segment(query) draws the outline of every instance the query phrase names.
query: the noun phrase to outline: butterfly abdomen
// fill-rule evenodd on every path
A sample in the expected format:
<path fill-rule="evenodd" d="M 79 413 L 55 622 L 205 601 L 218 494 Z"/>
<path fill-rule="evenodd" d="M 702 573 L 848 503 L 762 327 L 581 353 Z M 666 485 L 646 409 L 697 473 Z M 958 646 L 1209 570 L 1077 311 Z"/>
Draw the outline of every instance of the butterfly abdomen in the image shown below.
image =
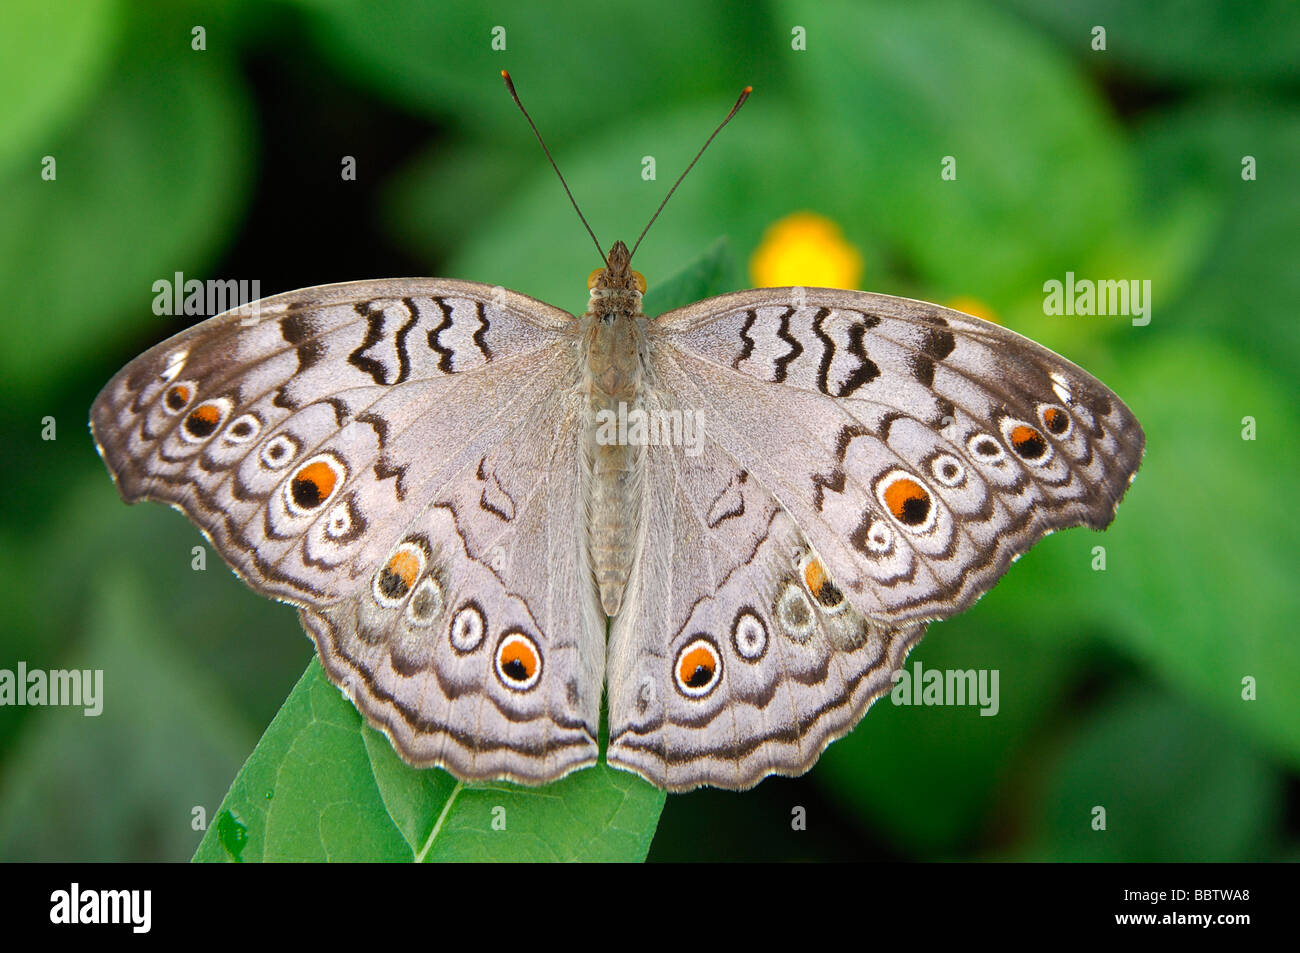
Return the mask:
<path fill-rule="evenodd" d="M 584 446 L 588 471 L 587 496 L 589 558 L 604 613 L 612 617 L 618 613 L 632 566 L 642 487 L 643 447 L 629 436 L 627 422 L 640 412 L 644 341 L 634 313 L 629 311 L 593 312 L 584 315 L 584 383 L 588 405 Z"/>

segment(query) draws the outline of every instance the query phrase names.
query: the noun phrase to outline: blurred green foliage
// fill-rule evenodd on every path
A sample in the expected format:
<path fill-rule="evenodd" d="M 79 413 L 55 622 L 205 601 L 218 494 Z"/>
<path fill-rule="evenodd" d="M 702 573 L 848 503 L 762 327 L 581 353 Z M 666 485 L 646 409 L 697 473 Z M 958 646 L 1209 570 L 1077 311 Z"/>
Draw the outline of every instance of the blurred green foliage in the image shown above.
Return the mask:
<path fill-rule="evenodd" d="M 673 859 L 958 859 L 1267 860 L 1297 856 L 1300 648 L 1294 634 L 1300 529 L 1277 508 L 1300 460 L 1294 308 L 1300 297 L 1300 112 L 1296 101 L 1300 16 L 1294 3 L 871 2 L 468 4 L 349 0 L 154 4 L 141 0 L 13 0 L 0 30 L 0 366 L 4 378 L 0 668 L 103 668 L 106 710 L 0 707 L 0 860 L 417 856 L 442 818 L 426 858 L 581 857 Z M 935 300 L 974 296 L 1005 322 L 1098 374 L 1133 407 L 1148 433 L 1148 458 L 1107 534 L 1073 531 L 1044 540 L 971 612 L 934 628 L 911 658 L 929 668 L 998 669 L 1001 711 L 880 704 L 803 779 L 771 779 L 746 795 L 712 791 L 663 798 L 632 778 L 599 768 L 536 795 L 502 785 L 451 792 L 446 774 L 409 771 L 319 675 L 293 612 L 248 593 L 211 555 L 206 572 L 190 568 L 199 533 L 163 507 L 122 507 L 84 429 L 90 401 L 116 368 L 187 320 L 152 314 L 153 282 L 174 275 L 260 279 L 264 295 L 319 282 L 423 273 L 500 283 L 572 310 L 583 308 L 591 246 L 497 77 L 510 70 L 601 240 L 632 239 L 743 84 L 756 94 L 679 191 L 637 255 L 652 287 L 687 269 L 654 307 L 748 283 L 717 240 L 743 265 L 770 223 L 802 209 L 832 218 L 865 256 L 863 288 Z M 1042 283 L 1065 275 L 1152 280 L 1153 321 L 1044 316 Z M 507 801 L 520 826 L 496 840 L 484 813 Z M 341 157 L 356 156 L 358 180 L 340 181 Z M 942 157 L 956 157 L 957 180 L 940 179 Z M 794 808 L 807 809 L 807 831 L 790 829 Z M 643 157 L 655 157 L 658 179 L 642 179 Z M 1106 571 L 1093 571 L 1096 545 L 1106 546 Z"/>

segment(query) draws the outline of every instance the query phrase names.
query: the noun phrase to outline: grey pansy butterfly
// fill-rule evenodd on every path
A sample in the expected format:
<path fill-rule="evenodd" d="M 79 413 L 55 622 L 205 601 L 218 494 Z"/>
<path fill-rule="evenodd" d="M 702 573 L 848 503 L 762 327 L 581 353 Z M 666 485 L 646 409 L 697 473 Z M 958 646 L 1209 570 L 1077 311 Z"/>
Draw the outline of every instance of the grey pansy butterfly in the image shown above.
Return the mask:
<path fill-rule="evenodd" d="M 460 778 L 545 783 L 597 762 L 602 690 L 608 698 L 608 762 L 670 790 L 749 787 L 769 774 L 801 774 L 883 694 L 928 623 L 968 608 L 1036 541 L 1061 526 L 1106 527 L 1139 465 L 1145 439 L 1136 418 L 1110 390 L 1077 366 L 1005 328 L 929 303 L 847 290 L 772 288 L 721 295 L 651 319 L 640 312 L 644 282 L 619 241 L 589 281 L 590 306 L 580 318 L 518 293 L 457 279 L 397 279 L 329 285 L 282 294 L 218 315 L 150 349 L 114 376 L 93 404 L 90 427 L 123 498 L 164 500 L 186 513 L 252 589 L 295 605 L 330 678 L 412 766 L 442 766 Z"/>

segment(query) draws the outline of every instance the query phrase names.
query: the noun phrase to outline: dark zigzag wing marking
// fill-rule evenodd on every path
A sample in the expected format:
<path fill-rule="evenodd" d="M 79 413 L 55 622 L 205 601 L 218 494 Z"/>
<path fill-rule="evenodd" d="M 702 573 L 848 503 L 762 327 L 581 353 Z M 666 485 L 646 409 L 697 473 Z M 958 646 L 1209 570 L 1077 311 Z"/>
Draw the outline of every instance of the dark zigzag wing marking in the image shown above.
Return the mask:
<path fill-rule="evenodd" d="M 926 387 L 931 387 L 934 381 L 935 361 L 941 360 L 951 354 L 956 345 L 955 338 L 951 332 L 932 327 L 925 329 L 919 347 L 919 351 L 908 356 L 908 364 L 915 378 Z"/>
<path fill-rule="evenodd" d="M 476 299 L 475 303 L 479 326 L 473 334 L 472 339 L 483 355 L 485 361 L 490 363 L 494 357 L 490 346 L 486 343 L 485 336 L 490 327 L 490 323 L 486 316 L 485 306 L 483 302 Z"/>
<path fill-rule="evenodd" d="M 280 329 L 282 338 L 295 348 L 298 360 L 298 372 L 301 373 L 315 366 L 327 352 L 319 336 L 319 330 L 309 315 L 296 310 L 290 310 L 280 321 Z"/>
<path fill-rule="evenodd" d="M 837 393 L 832 396 L 843 398 L 851 396 L 857 389 L 873 380 L 881 374 L 880 369 L 866 354 L 864 344 L 866 331 L 879 323 L 879 318 L 867 315 L 862 322 L 853 322 L 849 328 L 849 353 L 859 360 L 858 366 L 850 373 Z"/>
<path fill-rule="evenodd" d="M 835 350 L 834 341 L 824 332 L 823 323 L 830 313 L 830 308 L 822 307 L 817 310 L 812 322 L 812 327 L 814 334 L 822 344 L 822 351 L 817 374 L 817 387 L 824 394 L 830 394 L 828 382 L 828 376 L 831 366 Z"/>
<path fill-rule="evenodd" d="M 742 342 L 741 350 L 732 363 L 733 369 L 739 369 L 739 365 L 750 357 L 755 349 L 756 343 L 749 332 L 758 318 L 755 310 L 751 309 L 746 312 L 746 316 L 739 335 Z"/>
<path fill-rule="evenodd" d="M 440 333 L 452 327 L 452 310 L 440 296 L 431 298 L 441 311 L 443 315 L 442 321 L 434 328 L 428 332 L 427 339 L 429 347 L 440 355 L 438 363 L 439 369 L 446 373 L 453 373 L 452 363 L 454 355 L 453 351 L 443 346 L 440 341 Z"/>
<path fill-rule="evenodd" d="M 836 452 L 837 462 L 828 474 L 813 473 L 812 480 L 814 486 L 813 495 L 814 505 L 819 512 L 823 509 L 824 492 L 828 489 L 836 493 L 843 493 L 845 488 L 846 474 L 842 467 L 849 445 L 855 436 L 870 435 L 870 430 L 861 424 L 843 425 L 837 438 Z"/>
<path fill-rule="evenodd" d="M 829 380 L 829 374 L 837 348 L 834 342 L 824 330 L 824 322 L 831 313 L 830 308 L 822 307 L 817 310 L 812 323 L 812 330 L 822 345 L 822 354 L 819 362 L 816 381 L 817 389 L 825 395 L 835 397 L 847 397 L 880 374 L 879 368 L 866 356 L 864 344 L 865 331 L 879 324 L 879 318 L 872 315 L 862 315 L 862 321 L 850 323 L 848 352 L 858 360 L 857 366 L 837 389 L 832 389 Z"/>
<path fill-rule="evenodd" d="M 354 311 L 367 322 L 367 331 L 360 345 L 349 354 L 347 362 L 364 373 L 369 374 L 376 384 L 382 385 L 386 384 L 386 368 L 383 363 L 366 355 L 366 351 L 383 339 L 383 329 L 384 313 L 382 308 L 376 308 L 372 301 L 356 302 L 353 306 Z"/>
<path fill-rule="evenodd" d="M 728 519 L 741 517 L 746 513 L 745 502 L 743 494 L 736 490 L 738 502 L 715 517 L 707 516 L 714 512 L 730 491 L 736 488 L 736 484 L 744 485 L 748 479 L 748 471 L 741 469 L 717 495 L 711 503 L 706 515 L 706 523 L 709 529 L 715 529 Z"/>
<path fill-rule="evenodd" d="M 794 307 L 788 307 L 778 320 L 777 338 L 790 345 L 790 350 L 785 354 L 773 360 L 774 374 L 773 380 L 778 383 L 785 381 L 788 373 L 788 366 L 801 355 L 804 349 L 801 343 L 790 334 L 789 322 L 791 317 L 795 312 Z"/>
<path fill-rule="evenodd" d="M 374 302 L 357 302 L 353 309 L 367 321 L 367 332 L 362 342 L 347 358 L 348 363 L 371 376 L 375 383 L 382 386 L 398 384 L 407 380 L 410 370 L 409 356 L 406 349 L 406 338 L 419 320 L 419 311 L 410 296 L 400 299 L 407 309 L 409 318 L 398 330 L 394 336 L 394 350 L 399 364 L 395 379 L 388 380 L 390 368 L 383 360 L 368 356 L 366 352 L 372 347 L 385 339 L 384 328 L 386 321 L 386 309 Z"/>
<path fill-rule="evenodd" d="M 516 510 L 515 500 L 510 495 L 501 485 L 494 472 L 490 474 L 485 473 L 485 465 L 486 457 L 481 457 L 477 467 L 475 477 L 485 485 L 480 495 L 479 505 L 480 509 L 491 514 L 506 523 L 513 521 Z M 509 512 L 488 500 L 488 484 L 489 476 L 497 492 L 504 498 L 504 502 L 509 508 Z"/>
<path fill-rule="evenodd" d="M 391 478 L 395 478 L 394 492 L 396 501 L 400 503 L 404 500 L 407 492 L 405 483 L 407 474 L 407 468 L 406 464 L 398 465 L 392 465 L 388 460 L 385 454 L 381 453 L 372 467 L 377 480 L 382 481 Z"/>
<path fill-rule="evenodd" d="M 407 336 L 420 320 L 420 313 L 412 297 L 403 297 L 401 300 L 408 310 L 409 320 L 399 329 L 395 338 L 395 350 L 399 363 L 399 373 L 393 384 L 402 383 L 408 379 L 410 370 L 410 363 L 406 343 Z"/>

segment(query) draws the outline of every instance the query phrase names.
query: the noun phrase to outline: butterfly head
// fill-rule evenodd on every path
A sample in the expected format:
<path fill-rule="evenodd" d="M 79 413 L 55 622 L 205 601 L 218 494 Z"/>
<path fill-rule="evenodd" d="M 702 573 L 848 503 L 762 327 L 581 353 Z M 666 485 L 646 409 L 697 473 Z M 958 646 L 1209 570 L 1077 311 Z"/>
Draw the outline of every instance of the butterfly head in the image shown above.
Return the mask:
<path fill-rule="evenodd" d="M 626 245 L 621 241 L 616 241 L 610 250 L 606 266 L 595 270 L 590 274 L 587 282 L 590 294 L 589 312 L 597 314 L 618 313 L 639 313 L 641 297 L 645 291 L 646 283 L 643 276 L 630 268 L 631 255 Z"/>

